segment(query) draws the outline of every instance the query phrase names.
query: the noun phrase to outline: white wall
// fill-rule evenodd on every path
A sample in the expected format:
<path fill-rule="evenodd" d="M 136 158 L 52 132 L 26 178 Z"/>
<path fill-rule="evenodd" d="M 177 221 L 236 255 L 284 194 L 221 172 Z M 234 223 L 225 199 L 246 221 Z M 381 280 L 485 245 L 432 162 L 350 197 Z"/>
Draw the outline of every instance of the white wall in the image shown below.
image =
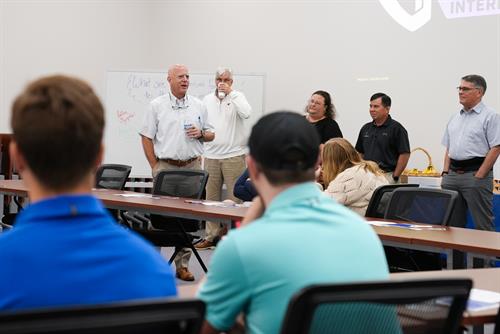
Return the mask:
<path fill-rule="evenodd" d="M 266 73 L 265 107 L 267 111 L 284 108 L 301 111 L 313 90 L 321 89 L 331 92 L 339 112 L 338 121 L 346 138 L 355 142 L 360 126 L 370 120 L 368 113 L 368 96 L 378 91 L 387 92 L 393 99 L 392 115 L 409 130 L 411 147 L 422 146 L 430 151 L 436 167 L 441 168 L 443 152 L 440 142 L 443 130 L 449 117 L 459 109 L 455 88 L 463 74 L 482 73 L 490 84 L 484 102 L 500 111 L 500 15 L 452 19 L 446 19 L 437 1 L 433 1 L 432 20 L 415 32 L 410 32 L 394 21 L 376 0 L 364 1 L 250 0 L 118 1 L 0 1 L 2 37 L 0 41 L 1 78 L 0 85 L 0 131 L 8 131 L 8 107 L 12 98 L 28 80 L 45 73 L 66 72 L 84 77 L 92 83 L 100 94 L 104 95 L 106 69 L 163 69 L 173 63 L 186 63 L 194 73 L 211 71 L 220 65 L 226 65 L 241 73 Z M 424 158 L 420 154 L 409 162 L 412 167 L 425 167 Z M 401 1 L 402 5 L 411 12 L 414 1 Z"/>
<path fill-rule="evenodd" d="M 75 0 L 63 1 L 1 1 L 0 12 L 4 14 L 0 22 L 0 29 L 4 38 L 0 48 L 0 54 L 4 60 L 1 64 L 1 93 L 0 132 L 10 131 L 9 118 L 10 105 L 13 99 L 27 82 L 39 76 L 50 73 L 64 73 L 76 75 L 90 81 L 100 96 L 104 98 L 106 70 L 110 68 L 125 68 L 149 65 L 152 53 L 151 44 L 150 6 L 145 6 L 139 1 L 79 1 Z"/>

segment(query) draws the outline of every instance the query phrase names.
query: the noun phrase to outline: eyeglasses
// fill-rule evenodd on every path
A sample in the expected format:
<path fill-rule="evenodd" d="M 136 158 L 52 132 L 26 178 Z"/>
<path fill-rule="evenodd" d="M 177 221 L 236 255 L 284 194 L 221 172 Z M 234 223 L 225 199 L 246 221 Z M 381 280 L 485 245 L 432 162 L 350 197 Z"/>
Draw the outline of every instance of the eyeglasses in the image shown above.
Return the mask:
<path fill-rule="evenodd" d="M 323 105 L 325 104 L 317 101 L 311 100 L 310 99 L 309 104 L 314 105 Z"/>
<path fill-rule="evenodd" d="M 462 87 L 460 86 L 455 88 L 460 92 L 460 91 L 467 92 L 468 92 L 474 89 L 480 89 L 477 87 Z"/>

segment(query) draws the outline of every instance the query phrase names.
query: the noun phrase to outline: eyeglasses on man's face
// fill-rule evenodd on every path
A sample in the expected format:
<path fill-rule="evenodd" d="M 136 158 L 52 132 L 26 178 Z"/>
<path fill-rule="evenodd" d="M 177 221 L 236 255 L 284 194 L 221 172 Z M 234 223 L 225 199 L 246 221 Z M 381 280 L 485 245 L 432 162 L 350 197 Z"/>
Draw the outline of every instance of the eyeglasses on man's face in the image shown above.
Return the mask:
<path fill-rule="evenodd" d="M 460 92 L 468 92 L 475 89 L 480 89 L 477 87 L 466 87 L 460 86 L 455 88 Z"/>

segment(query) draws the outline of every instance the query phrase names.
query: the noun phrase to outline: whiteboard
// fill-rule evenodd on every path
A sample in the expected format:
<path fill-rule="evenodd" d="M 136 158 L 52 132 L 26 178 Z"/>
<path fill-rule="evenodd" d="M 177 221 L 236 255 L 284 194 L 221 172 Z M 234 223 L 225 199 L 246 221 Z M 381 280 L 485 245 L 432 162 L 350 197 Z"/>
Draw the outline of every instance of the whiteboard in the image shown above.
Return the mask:
<path fill-rule="evenodd" d="M 166 79 L 166 71 L 161 71 L 108 70 L 107 76 L 105 104 L 106 108 L 106 128 L 104 136 L 105 152 L 104 163 L 111 163 L 132 165 L 131 177 L 151 177 L 151 170 L 143 151 L 139 132 L 144 114 L 148 107 L 150 101 L 169 92 L 169 85 Z M 233 89 L 243 92 L 252 108 L 252 116 L 244 122 L 248 134 L 251 127 L 264 113 L 265 74 L 235 74 L 233 76 Z M 215 72 L 211 73 L 190 73 L 190 83 L 188 94 L 195 96 L 201 100 L 205 95 L 215 91 Z"/>

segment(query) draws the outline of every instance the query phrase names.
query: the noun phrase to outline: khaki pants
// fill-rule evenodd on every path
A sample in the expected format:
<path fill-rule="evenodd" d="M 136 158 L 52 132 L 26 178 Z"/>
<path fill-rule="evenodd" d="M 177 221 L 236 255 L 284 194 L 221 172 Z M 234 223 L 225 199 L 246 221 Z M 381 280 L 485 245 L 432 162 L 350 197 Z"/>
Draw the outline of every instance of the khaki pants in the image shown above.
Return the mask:
<path fill-rule="evenodd" d="M 205 158 L 205 170 L 209 173 L 209 177 L 206 189 L 206 199 L 211 200 L 219 201 L 223 200 L 222 195 L 222 185 L 226 183 L 227 191 L 227 198 L 237 203 L 242 202 L 234 196 L 233 191 L 236 181 L 246 168 L 244 155 L 239 156 L 223 159 L 211 159 Z M 215 223 L 206 221 L 206 240 L 213 242 L 216 237 L 218 237 L 222 227 L 220 223 Z"/>
<path fill-rule="evenodd" d="M 177 169 L 181 169 L 200 170 L 201 168 L 200 160 L 198 159 L 183 167 L 178 167 L 167 163 L 167 162 L 159 160 L 153 169 L 152 174 L 155 182 L 156 178 L 160 171 Z M 176 256 L 174 260 L 176 268 L 188 268 L 189 261 L 192 253 L 189 248 L 182 248 Z"/>
<path fill-rule="evenodd" d="M 390 183 L 388 184 L 392 184 L 401 183 L 398 181 L 397 183 L 393 178 L 393 172 L 386 172 L 385 171 L 384 176 L 387 180 Z"/>

